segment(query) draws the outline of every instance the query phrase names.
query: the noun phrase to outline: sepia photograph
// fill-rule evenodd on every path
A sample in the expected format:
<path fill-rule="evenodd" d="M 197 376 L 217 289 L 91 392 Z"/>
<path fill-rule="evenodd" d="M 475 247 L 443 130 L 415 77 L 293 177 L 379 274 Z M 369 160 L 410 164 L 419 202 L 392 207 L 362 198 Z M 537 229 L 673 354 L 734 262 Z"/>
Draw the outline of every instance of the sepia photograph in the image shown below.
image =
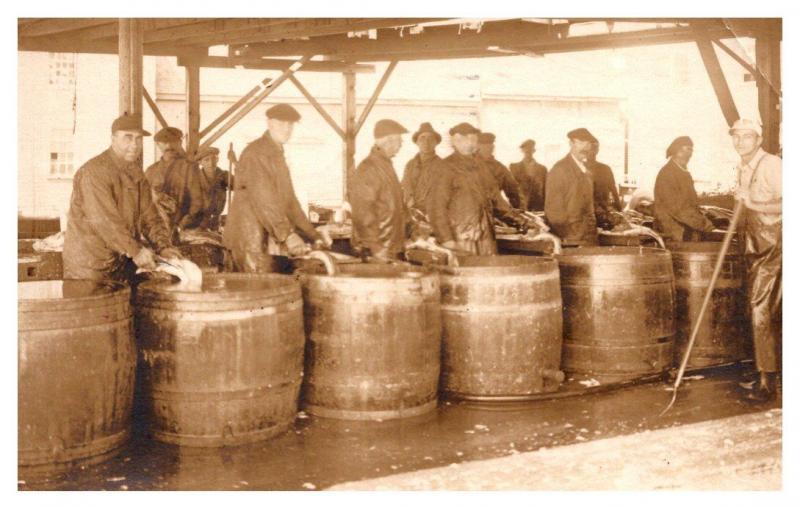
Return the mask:
<path fill-rule="evenodd" d="M 15 17 L 17 208 L 17 266 L 15 377 L 10 369 L 8 406 L 17 409 L 5 432 L 17 451 L 15 503 L 58 492 L 169 491 L 348 492 L 354 504 L 367 492 L 523 492 L 529 505 L 541 491 L 782 492 L 793 486 L 784 468 L 783 366 L 782 62 L 794 62 L 783 41 L 784 17 L 717 11 L 717 16 L 660 15 L 594 16 L 603 6 L 544 17 L 530 1 L 509 16 L 439 17 L 408 7 L 400 17 L 316 17 L 313 4 L 299 17 L 268 17 L 271 7 L 253 3 L 244 15 L 212 16 L 186 3 L 178 12 L 201 17 L 162 17 L 156 6 L 137 17 L 66 15 Z"/>

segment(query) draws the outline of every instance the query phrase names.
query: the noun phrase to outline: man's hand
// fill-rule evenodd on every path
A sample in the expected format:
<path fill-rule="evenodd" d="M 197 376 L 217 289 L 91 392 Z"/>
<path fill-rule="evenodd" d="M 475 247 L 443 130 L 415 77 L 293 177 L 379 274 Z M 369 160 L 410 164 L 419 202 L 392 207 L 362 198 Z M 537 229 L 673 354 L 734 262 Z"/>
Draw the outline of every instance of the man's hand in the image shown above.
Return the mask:
<path fill-rule="evenodd" d="M 153 251 L 146 247 L 142 247 L 136 255 L 132 258 L 137 267 L 146 270 L 152 270 L 156 268 L 156 264 L 155 257 Z"/>
<path fill-rule="evenodd" d="M 310 248 L 309 247 L 298 234 L 293 232 L 289 234 L 289 235 L 284 242 L 288 251 L 290 257 L 294 257 L 301 256 L 309 252 Z"/>
<path fill-rule="evenodd" d="M 183 257 L 181 253 L 177 248 L 173 247 L 169 247 L 160 251 L 160 257 L 167 259 L 182 259 Z"/>

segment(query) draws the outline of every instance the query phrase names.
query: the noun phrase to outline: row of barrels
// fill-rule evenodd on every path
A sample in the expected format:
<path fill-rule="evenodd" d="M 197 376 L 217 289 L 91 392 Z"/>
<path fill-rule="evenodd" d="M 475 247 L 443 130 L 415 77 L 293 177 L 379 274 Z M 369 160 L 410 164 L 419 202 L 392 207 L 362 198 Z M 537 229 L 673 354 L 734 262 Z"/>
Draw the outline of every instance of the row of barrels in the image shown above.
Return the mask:
<path fill-rule="evenodd" d="M 634 377 L 667 369 L 673 361 L 676 306 L 679 336 L 686 336 L 714 263 L 713 245 L 683 255 L 647 248 L 581 248 L 553 258 L 521 256 L 463 258 L 459 267 L 439 271 L 403 266 L 358 264 L 341 266 L 339 275 L 331 276 L 310 269 L 294 277 L 283 275 L 208 274 L 200 293 L 178 291 L 171 285 L 153 281 L 140 284 L 131 309 L 129 288 L 118 284 L 81 281 L 40 281 L 19 284 L 19 465 L 28 469 L 64 467 L 77 461 L 101 460 L 125 443 L 129 435 L 136 380 L 137 402 L 144 408 L 151 435 L 161 441 L 190 446 L 232 445 L 264 439 L 286 430 L 295 418 L 299 398 L 307 412 L 326 417 L 375 420 L 417 415 L 435 409 L 440 391 L 456 397 L 485 399 L 523 396 L 557 390 L 566 372 L 612 378 Z M 704 328 L 696 364 L 730 361 L 743 355 L 742 261 L 734 255 L 726 264 L 721 285 Z"/>

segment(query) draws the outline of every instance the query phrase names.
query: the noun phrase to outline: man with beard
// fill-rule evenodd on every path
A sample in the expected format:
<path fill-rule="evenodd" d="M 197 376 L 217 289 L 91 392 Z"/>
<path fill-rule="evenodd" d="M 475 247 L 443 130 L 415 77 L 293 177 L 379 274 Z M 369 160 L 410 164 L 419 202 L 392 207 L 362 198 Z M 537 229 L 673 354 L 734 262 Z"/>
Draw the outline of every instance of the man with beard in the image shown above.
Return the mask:
<path fill-rule="evenodd" d="M 545 215 L 554 233 L 566 242 L 581 245 L 597 245 L 597 233 L 593 194 L 594 184 L 587 163 L 592 143 L 597 140 L 586 128 L 578 128 L 568 133 L 570 148 L 569 154 L 554 165 L 547 177 L 545 197 Z"/>
<path fill-rule="evenodd" d="M 767 402 L 777 398 L 777 380 L 780 367 L 779 352 L 782 340 L 782 159 L 765 151 L 760 147 L 763 141 L 761 126 L 752 120 L 740 119 L 730 129 L 733 145 L 741 159 L 737 169 L 737 184 L 736 197 L 744 203 L 743 226 L 745 255 L 748 265 L 748 300 L 750 305 L 756 368 L 759 373 L 759 381 L 754 390 L 748 393 L 747 399 L 756 402 Z"/>
<path fill-rule="evenodd" d="M 670 240 L 675 242 L 690 241 L 700 241 L 702 232 L 711 232 L 714 228 L 713 223 L 701 213 L 699 208 L 693 179 L 688 169 L 688 163 L 693 153 L 693 141 L 687 136 L 682 136 L 675 139 L 666 150 L 667 162 L 660 170 L 656 179 L 654 190 L 654 204 L 655 228 L 665 240 Z"/>
<path fill-rule="evenodd" d="M 178 258 L 181 254 L 171 245 L 170 236 L 152 200 L 151 188 L 138 163 L 142 152 L 142 138 L 151 134 L 142 128 L 142 117 L 124 115 L 114 121 L 111 128 L 111 145 L 108 149 L 82 166 L 74 176 L 63 254 L 64 279 L 113 280 L 132 282 L 137 268 L 149 270 L 157 267 L 154 251 L 166 258 Z"/>
<path fill-rule="evenodd" d="M 151 165 L 145 173 L 154 194 L 155 202 L 171 230 L 197 227 L 202 218 L 203 205 L 202 196 L 194 166 L 187 158 L 182 145 L 182 131 L 174 127 L 166 127 L 155 134 L 154 141 L 162 155 L 160 160 Z"/>
<path fill-rule="evenodd" d="M 535 141 L 531 139 L 527 139 L 519 146 L 523 153 L 523 158 L 520 162 L 510 164 L 510 170 L 511 174 L 518 183 L 520 188 L 520 194 L 521 208 L 530 211 L 544 211 L 545 190 L 547 175 L 547 168 L 543 165 L 538 163 L 533 156 L 535 152 Z"/>
<path fill-rule="evenodd" d="M 507 199 L 511 206 L 518 209 L 522 208 L 521 203 L 519 185 L 507 168 L 494 157 L 496 135 L 490 132 L 481 132 L 478 136 L 477 156 L 491 172 L 500 190 L 504 192 Z"/>
<path fill-rule="evenodd" d="M 403 126 L 392 120 L 384 119 L 377 122 L 374 129 L 375 142 L 369 154 L 357 167 L 348 185 L 349 189 L 348 194 L 352 210 L 353 234 L 352 240 L 354 250 L 364 256 L 370 256 L 376 260 L 385 262 L 400 259 L 403 252 L 407 235 L 408 215 L 403 197 L 403 190 L 398 179 L 391 160 L 398 152 L 403 144 L 401 135 L 408 132 Z"/>
<path fill-rule="evenodd" d="M 276 256 L 299 256 L 309 252 L 309 247 L 303 239 L 313 242 L 317 249 L 325 246 L 322 236 L 314 229 L 297 200 L 284 154 L 284 146 L 290 139 L 296 122 L 300 120 L 300 114 L 289 104 L 277 104 L 266 111 L 268 129 L 261 137 L 248 145 L 242 152 L 237 170 L 234 193 L 223 237 L 224 244 L 231 252 L 236 271 L 264 273 L 277 272 L 286 269 Z"/>

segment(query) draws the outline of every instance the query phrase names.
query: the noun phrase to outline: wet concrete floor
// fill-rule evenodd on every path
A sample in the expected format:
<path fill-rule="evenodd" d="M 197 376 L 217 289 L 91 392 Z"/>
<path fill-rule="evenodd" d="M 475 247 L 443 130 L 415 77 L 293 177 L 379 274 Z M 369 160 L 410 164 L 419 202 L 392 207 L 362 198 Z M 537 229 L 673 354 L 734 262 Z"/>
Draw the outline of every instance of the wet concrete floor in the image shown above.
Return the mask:
<path fill-rule="evenodd" d="M 309 417 L 302 412 L 290 431 L 269 441 L 242 446 L 212 449 L 184 448 L 152 441 L 139 428 L 127 447 L 117 456 L 103 463 L 78 469 L 59 477 L 45 478 L 20 477 L 19 490 L 306 490 L 323 489 L 336 484 L 470 461 L 493 458 L 558 446 L 744 414 L 780 407 L 781 402 L 752 406 L 742 401 L 739 383 L 752 367 L 748 364 L 702 371 L 702 379 L 691 375 L 682 386 L 675 406 L 663 418 L 658 415 L 672 397 L 668 384 L 661 382 L 638 385 L 611 392 L 532 402 L 495 405 L 445 402 L 435 411 L 415 418 L 380 422 L 358 422 Z"/>

